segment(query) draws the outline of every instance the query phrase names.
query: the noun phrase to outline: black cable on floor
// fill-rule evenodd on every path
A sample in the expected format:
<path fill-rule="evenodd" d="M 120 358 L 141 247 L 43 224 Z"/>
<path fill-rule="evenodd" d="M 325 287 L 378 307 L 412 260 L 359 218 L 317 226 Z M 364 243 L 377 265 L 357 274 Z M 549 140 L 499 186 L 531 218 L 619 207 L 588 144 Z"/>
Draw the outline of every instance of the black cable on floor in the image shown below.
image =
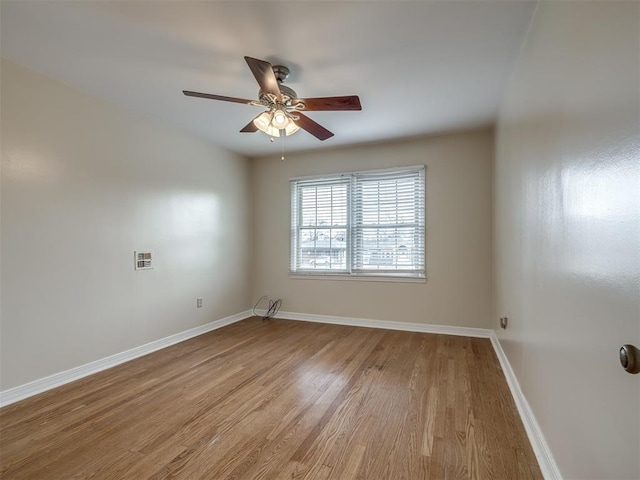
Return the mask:
<path fill-rule="evenodd" d="M 262 317 L 263 321 L 268 320 L 274 317 L 278 312 L 280 308 L 282 303 L 282 299 L 278 299 L 276 300 L 269 300 L 268 308 L 267 309 L 266 314 Z M 269 298 L 264 294 L 256 303 L 253 308 L 252 312 L 254 316 L 260 316 L 256 311 L 259 305 L 263 300 Z"/>

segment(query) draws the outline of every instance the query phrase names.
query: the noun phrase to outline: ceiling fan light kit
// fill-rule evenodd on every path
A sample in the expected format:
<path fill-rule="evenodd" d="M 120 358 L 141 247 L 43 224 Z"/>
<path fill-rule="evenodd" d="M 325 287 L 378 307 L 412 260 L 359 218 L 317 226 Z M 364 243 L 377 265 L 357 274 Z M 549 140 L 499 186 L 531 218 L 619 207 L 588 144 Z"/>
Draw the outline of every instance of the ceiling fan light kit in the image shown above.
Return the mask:
<path fill-rule="evenodd" d="M 283 110 L 271 110 L 260 114 L 253 121 L 254 125 L 261 131 L 272 137 L 279 137 L 283 134 L 287 136 L 294 134 L 300 129 L 289 117 Z"/>
<path fill-rule="evenodd" d="M 289 74 L 289 68 L 279 65 L 272 66 L 269 62 L 245 56 L 246 61 L 260 87 L 258 95 L 259 101 L 183 90 L 184 95 L 189 96 L 236 103 L 242 103 L 267 108 L 242 129 L 241 133 L 252 133 L 259 130 L 272 137 L 290 136 L 302 128 L 322 141 L 335 135 L 302 113 L 302 111 L 328 111 L 361 110 L 360 99 L 356 95 L 337 97 L 311 98 L 305 99 L 299 98 L 294 90 L 283 84 Z"/>

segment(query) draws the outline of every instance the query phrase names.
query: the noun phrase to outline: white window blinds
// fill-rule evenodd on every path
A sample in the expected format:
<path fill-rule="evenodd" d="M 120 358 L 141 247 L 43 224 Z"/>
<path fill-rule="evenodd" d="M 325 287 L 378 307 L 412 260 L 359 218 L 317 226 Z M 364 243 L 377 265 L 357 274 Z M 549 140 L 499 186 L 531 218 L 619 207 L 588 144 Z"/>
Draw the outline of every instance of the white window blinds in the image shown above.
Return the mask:
<path fill-rule="evenodd" d="M 424 247 L 425 243 L 424 232 L 424 169 L 379 173 L 354 173 L 352 237 L 353 241 L 353 271 L 360 273 L 379 273 L 417 275 L 424 275 Z"/>
<path fill-rule="evenodd" d="M 347 258 L 348 202 L 349 178 L 333 178 L 292 183 L 292 254 L 291 267 L 292 271 L 311 270 L 336 270 L 347 271 Z"/>
<path fill-rule="evenodd" d="M 384 171 L 359 172 L 316 178 L 292 179 L 292 185 L 291 272 L 296 273 L 361 275 L 376 276 L 425 277 L 425 192 L 424 165 Z"/>

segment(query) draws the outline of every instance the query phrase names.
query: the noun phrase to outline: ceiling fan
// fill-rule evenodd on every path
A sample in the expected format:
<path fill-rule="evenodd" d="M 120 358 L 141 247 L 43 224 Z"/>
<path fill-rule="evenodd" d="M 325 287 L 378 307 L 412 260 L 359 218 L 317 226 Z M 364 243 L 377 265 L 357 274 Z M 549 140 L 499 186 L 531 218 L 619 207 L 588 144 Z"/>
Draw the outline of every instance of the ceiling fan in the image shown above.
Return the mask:
<path fill-rule="evenodd" d="M 257 101 L 253 100 L 183 90 L 184 95 L 190 96 L 237 103 L 242 103 L 267 108 L 267 110 L 258 115 L 239 132 L 252 133 L 260 130 L 272 137 L 288 136 L 296 132 L 301 128 L 323 141 L 333 136 L 334 134 L 302 113 L 304 111 L 329 111 L 362 110 L 359 97 L 354 95 L 350 96 L 310 98 L 299 98 L 294 90 L 283 84 L 289 74 L 289 68 L 279 65 L 272 66 L 269 62 L 246 56 L 244 57 L 260 88 Z"/>

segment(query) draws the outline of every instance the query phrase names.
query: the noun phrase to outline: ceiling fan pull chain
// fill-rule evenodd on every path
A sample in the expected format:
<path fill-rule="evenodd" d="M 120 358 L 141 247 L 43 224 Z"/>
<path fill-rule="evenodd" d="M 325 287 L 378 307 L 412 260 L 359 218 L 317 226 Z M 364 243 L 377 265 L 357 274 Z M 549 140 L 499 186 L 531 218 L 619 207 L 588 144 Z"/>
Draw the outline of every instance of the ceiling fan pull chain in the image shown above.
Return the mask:
<path fill-rule="evenodd" d="M 280 131 L 281 143 L 281 161 L 283 161 L 285 160 L 284 153 L 284 143 L 285 131 L 283 130 Z"/>

